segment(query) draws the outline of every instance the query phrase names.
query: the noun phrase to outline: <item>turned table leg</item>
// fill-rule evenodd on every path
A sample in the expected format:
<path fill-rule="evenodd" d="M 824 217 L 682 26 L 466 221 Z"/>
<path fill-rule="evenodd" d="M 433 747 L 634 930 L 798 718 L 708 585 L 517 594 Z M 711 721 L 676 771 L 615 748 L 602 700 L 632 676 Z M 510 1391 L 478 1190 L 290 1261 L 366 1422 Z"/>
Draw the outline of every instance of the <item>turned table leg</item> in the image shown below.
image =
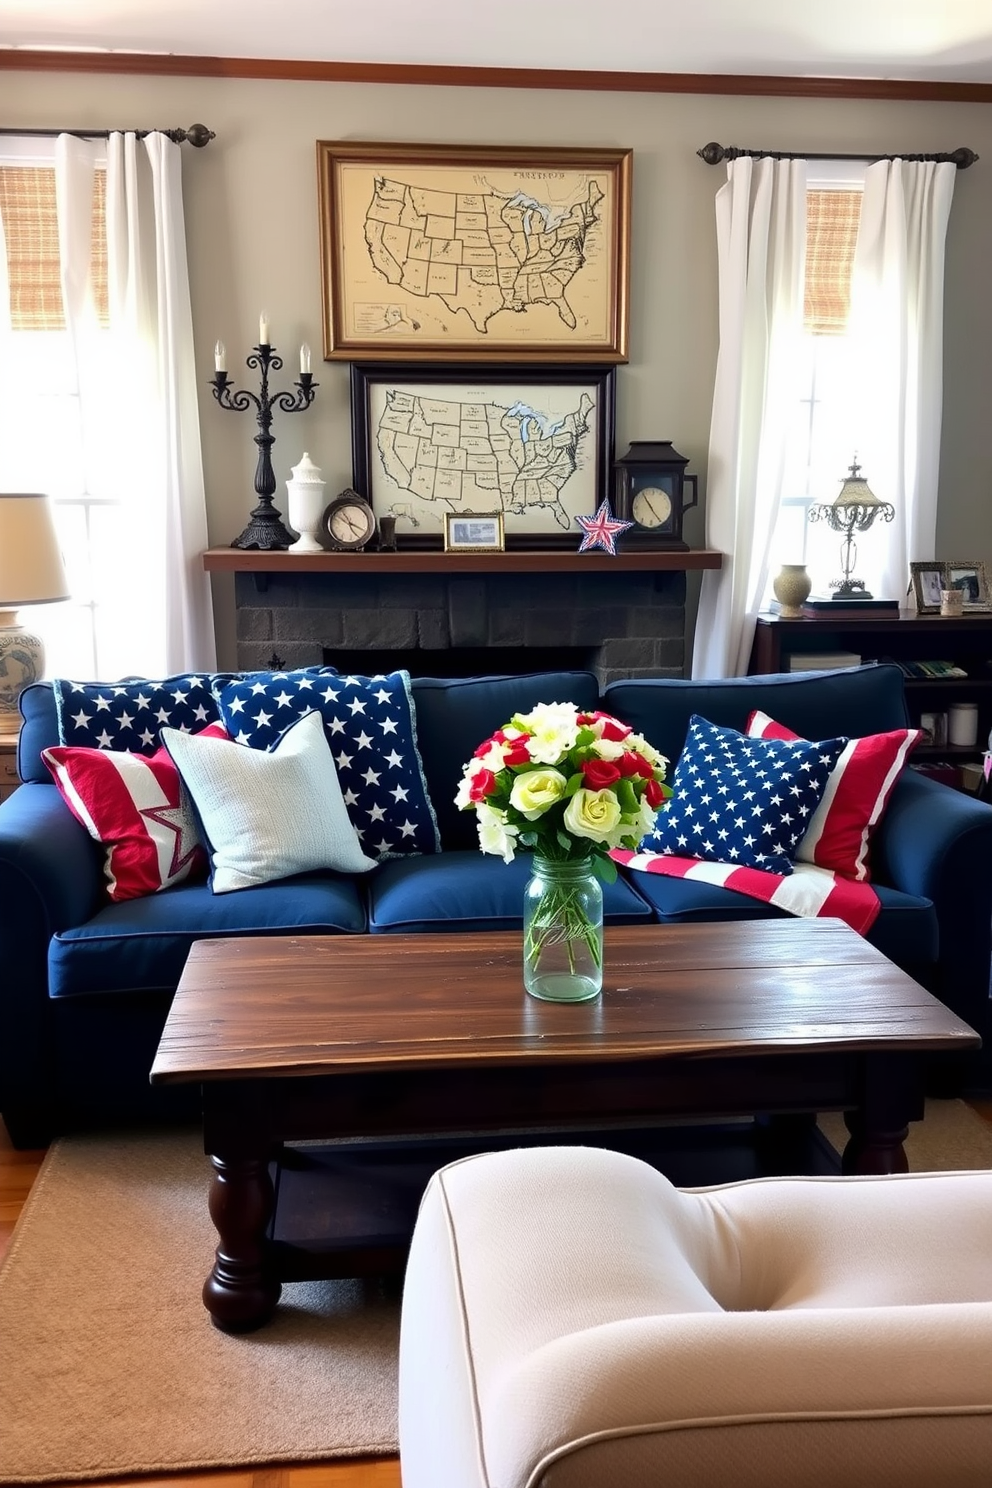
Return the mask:
<path fill-rule="evenodd" d="M 214 1153 L 210 1158 L 214 1171 L 209 1196 L 209 1211 L 219 1237 L 214 1264 L 204 1284 L 202 1298 L 215 1326 L 226 1332 L 246 1332 L 259 1327 L 271 1317 L 281 1293 L 281 1284 L 272 1274 L 268 1263 L 266 1232 L 273 1213 L 274 1193 L 267 1159 L 255 1157 L 227 1157 Z"/>
<path fill-rule="evenodd" d="M 908 1133 L 908 1121 L 922 1117 L 924 1106 L 921 1081 L 917 1063 L 912 1057 L 887 1055 L 865 1056 L 861 1083 L 862 1097 L 858 1107 L 844 1114 L 850 1137 L 842 1156 L 842 1173 L 853 1175 L 882 1175 L 908 1172 L 908 1162 L 903 1144 Z"/>

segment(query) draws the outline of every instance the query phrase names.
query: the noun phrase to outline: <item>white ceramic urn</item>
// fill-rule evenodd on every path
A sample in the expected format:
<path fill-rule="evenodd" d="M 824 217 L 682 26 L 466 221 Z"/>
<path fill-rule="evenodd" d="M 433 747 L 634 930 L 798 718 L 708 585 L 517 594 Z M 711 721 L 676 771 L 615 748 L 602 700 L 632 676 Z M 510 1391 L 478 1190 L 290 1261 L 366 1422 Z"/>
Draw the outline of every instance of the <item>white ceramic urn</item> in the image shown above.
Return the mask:
<path fill-rule="evenodd" d="M 313 464 L 305 451 L 299 463 L 291 468 L 292 478 L 287 481 L 289 526 L 300 535 L 288 550 L 295 552 L 323 552 L 324 548 L 317 535 L 321 529 L 322 516 L 325 508 L 324 495 L 326 482 L 322 479 L 320 468 Z"/>

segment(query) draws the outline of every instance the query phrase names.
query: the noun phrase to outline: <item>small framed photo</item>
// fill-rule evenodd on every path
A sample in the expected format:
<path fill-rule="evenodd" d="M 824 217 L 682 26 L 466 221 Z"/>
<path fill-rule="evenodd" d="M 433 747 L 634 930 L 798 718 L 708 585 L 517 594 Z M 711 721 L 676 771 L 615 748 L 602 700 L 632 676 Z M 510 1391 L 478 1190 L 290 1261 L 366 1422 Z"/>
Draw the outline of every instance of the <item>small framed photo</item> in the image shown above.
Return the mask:
<path fill-rule="evenodd" d="M 918 614 L 940 614 L 941 591 L 945 586 L 944 563 L 934 560 L 924 562 L 911 562 L 911 580 Z"/>
<path fill-rule="evenodd" d="M 444 550 L 454 552 L 504 551 L 503 512 L 473 514 L 473 513 L 448 513 L 444 516 Z"/>
<path fill-rule="evenodd" d="M 963 612 L 977 612 L 988 611 L 991 607 L 988 578 L 984 564 L 964 561 L 960 562 L 948 561 L 943 564 L 945 588 L 962 590 L 964 595 L 963 604 Z"/>

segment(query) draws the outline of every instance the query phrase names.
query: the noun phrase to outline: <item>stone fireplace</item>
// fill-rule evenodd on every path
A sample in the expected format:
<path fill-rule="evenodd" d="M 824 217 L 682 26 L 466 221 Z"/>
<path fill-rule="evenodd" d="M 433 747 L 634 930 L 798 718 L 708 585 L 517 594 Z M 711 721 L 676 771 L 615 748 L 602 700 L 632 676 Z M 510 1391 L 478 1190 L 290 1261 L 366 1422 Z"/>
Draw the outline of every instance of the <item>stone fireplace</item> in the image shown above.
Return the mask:
<path fill-rule="evenodd" d="M 680 677 L 683 671 L 686 574 L 669 561 L 686 555 L 668 554 L 668 567 L 626 567 L 620 557 L 612 567 L 576 559 L 576 554 L 549 555 L 546 571 L 505 571 L 458 569 L 443 560 L 424 571 L 423 557 L 401 555 L 317 555 L 308 566 L 289 566 L 292 554 L 232 554 L 230 550 L 212 550 L 206 557 L 223 554 L 231 561 L 207 563 L 208 567 L 234 569 L 237 613 L 237 665 L 243 669 L 292 668 L 325 663 L 365 674 L 403 666 L 414 675 L 465 675 L 579 667 L 594 671 L 602 684 L 624 677 Z"/>

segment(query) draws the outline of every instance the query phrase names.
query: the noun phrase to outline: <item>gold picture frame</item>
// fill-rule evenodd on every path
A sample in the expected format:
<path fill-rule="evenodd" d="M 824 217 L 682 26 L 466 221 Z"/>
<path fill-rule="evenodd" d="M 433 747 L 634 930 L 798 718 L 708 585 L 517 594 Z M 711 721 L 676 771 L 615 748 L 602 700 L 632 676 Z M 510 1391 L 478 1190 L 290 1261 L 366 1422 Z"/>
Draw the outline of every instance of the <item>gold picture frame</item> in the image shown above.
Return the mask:
<path fill-rule="evenodd" d="M 448 512 L 444 518 L 444 551 L 476 553 L 485 552 L 503 552 L 505 547 L 503 513 L 497 511 L 488 513 Z"/>
<path fill-rule="evenodd" d="M 324 359 L 381 359 L 619 363 L 628 359 L 632 150 L 620 148 L 522 147 L 398 144 L 318 140 L 317 154 Z"/>
<path fill-rule="evenodd" d="M 929 560 L 910 563 L 912 587 L 918 614 L 939 614 L 941 607 L 940 590 L 964 589 L 963 613 L 987 613 L 992 611 L 992 594 L 985 563 L 968 560 Z"/>
<path fill-rule="evenodd" d="M 948 560 L 943 563 L 944 575 L 944 587 L 948 589 L 964 589 L 963 612 L 968 613 L 977 613 L 988 612 L 992 607 L 988 574 L 984 563 L 967 560 L 958 561 Z"/>

